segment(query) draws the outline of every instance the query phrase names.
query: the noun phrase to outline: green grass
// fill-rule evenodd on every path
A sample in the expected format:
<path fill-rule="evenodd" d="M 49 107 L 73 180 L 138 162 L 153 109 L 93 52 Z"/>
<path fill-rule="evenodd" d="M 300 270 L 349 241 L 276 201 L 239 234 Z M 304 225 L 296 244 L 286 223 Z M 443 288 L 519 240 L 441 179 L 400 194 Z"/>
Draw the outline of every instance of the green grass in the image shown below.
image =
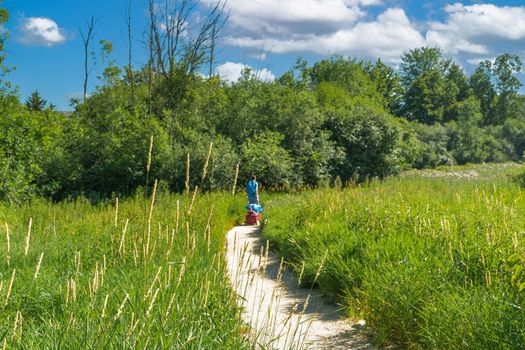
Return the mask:
<path fill-rule="evenodd" d="M 404 348 L 445 349 L 525 349 L 525 193 L 503 175 L 509 171 L 487 165 L 476 179 L 462 179 L 455 177 L 426 177 L 415 174 L 367 184 L 356 188 L 315 190 L 273 199 L 266 209 L 268 220 L 264 228 L 264 234 L 278 251 L 300 272 L 304 263 L 303 284 L 310 285 L 325 255 L 326 260 L 317 284 L 324 293 L 347 308 L 350 317 L 365 317 L 379 345 L 395 341 Z"/>
<path fill-rule="evenodd" d="M 235 216 L 242 211 L 244 199 L 221 194 L 198 196 L 190 218 L 185 214 L 190 198 L 157 193 L 151 222 L 147 225 L 151 201 L 140 198 L 128 199 L 119 205 L 117 223 L 115 227 L 116 203 L 101 204 L 94 206 L 81 200 L 73 203 L 52 204 L 45 201 L 35 201 L 31 204 L 20 208 L 0 205 L 0 348 L 39 349 L 247 349 L 252 347 L 242 334 L 246 330 L 241 322 L 233 293 L 225 276 L 224 243 L 226 230 L 233 225 Z M 30 217 L 32 221 L 28 253 L 24 255 Z M 9 228 L 10 259 L 8 264 L 6 222 Z M 43 257 L 39 273 L 35 278 L 38 262 L 43 252 Z M 180 201 L 179 220 L 177 226 L 177 201 Z M 9 284 L 16 269 L 9 297 Z M 128 219 L 127 231 L 123 239 L 123 231 Z"/>

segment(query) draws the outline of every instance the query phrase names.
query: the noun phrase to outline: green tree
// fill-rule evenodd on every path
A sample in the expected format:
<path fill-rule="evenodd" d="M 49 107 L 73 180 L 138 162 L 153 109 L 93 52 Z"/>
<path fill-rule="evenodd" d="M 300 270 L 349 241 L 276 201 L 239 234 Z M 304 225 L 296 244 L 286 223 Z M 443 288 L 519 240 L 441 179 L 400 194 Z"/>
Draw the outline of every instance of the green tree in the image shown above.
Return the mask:
<path fill-rule="evenodd" d="M 28 98 L 25 103 L 28 110 L 33 111 L 42 111 L 46 108 L 47 102 L 46 100 L 41 97 L 37 90 L 34 90 Z"/>
<path fill-rule="evenodd" d="M 11 86 L 9 82 L 4 81 L 3 79 L 7 73 L 11 70 L 2 63 L 5 61 L 6 55 L 2 53 L 4 49 L 5 40 L 7 39 L 7 32 L 0 30 L 0 95 L 2 95 L 9 91 Z M 2 28 L 3 24 L 7 22 L 9 18 L 9 14 L 5 8 L 0 8 L 0 29 Z M 0 0 L 0 4 L 1 6 L 2 0 Z"/>
<path fill-rule="evenodd" d="M 485 123 L 487 123 L 493 119 L 492 116 L 496 102 L 497 96 L 494 84 L 492 80 L 492 63 L 487 60 L 480 63 L 469 79 L 469 84 L 474 94 L 480 103 L 481 110 Z"/>
<path fill-rule="evenodd" d="M 493 66 L 493 73 L 496 79 L 495 87 L 498 94 L 498 100 L 496 106 L 496 111 L 493 122 L 497 123 L 501 123 L 513 115 L 517 104 L 518 90 L 522 85 L 516 74 L 521 73 L 521 61 L 519 56 L 506 53 L 497 57 Z"/>
<path fill-rule="evenodd" d="M 281 146 L 284 136 L 277 132 L 268 131 L 257 135 L 252 139 L 247 139 L 241 146 L 241 155 L 242 159 L 241 164 L 242 173 L 243 177 L 247 177 L 252 174 L 256 174 L 258 178 L 261 182 L 269 187 L 278 188 L 287 188 L 292 186 L 297 177 L 293 170 L 294 167 L 292 158 L 286 150 Z"/>
<path fill-rule="evenodd" d="M 505 120 L 513 116 L 518 104 L 518 91 L 522 85 L 516 74 L 521 73 L 521 59 L 517 56 L 506 53 L 497 57 L 493 63 L 488 60 L 481 62 L 470 79 L 470 84 L 474 93 L 481 103 L 485 124 L 499 125 L 503 124 Z"/>
<path fill-rule="evenodd" d="M 403 55 L 400 70 L 401 80 L 405 93 L 402 114 L 409 119 L 429 124 L 439 123 L 457 119 L 457 113 L 454 109 L 455 103 L 468 97 L 469 91 L 466 77 L 461 68 L 449 58 L 445 58 L 440 48 L 423 47 L 412 50 Z"/>
<path fill-rule="evenodd" d="M 353 179 L 361 181 L 368 178 L 377 177 L 381 178 L 396 173 L 399 169 L 399 164 L 394 156 L 399 138 L 399 130 L 395 124 L 392 117 L 380 109 L 359 102 L 350 109 L 329 112 L 327 128 L 331 133 L 331 137 L 337 147 L 344 151 L 344 156 L 335 164 L 333 176 L 338 176 L 345 182 Z"/>
<path fill-rule="evenodd" d="M 340 56 L 335 56 L 328 60 L 322 60 L 315 63 L 311 70 L 311 80 L 314 87 L 324 82 L 328 82 L 343 88 L 352 96 L 364 97 L 378 101 L 382 101 L 382 95 L 378 90 L 374 82 L 365 70 L 365 64 L 354 59 L 346 59 Z"/>
<path fill-rule="evenodd" d="M 386 65 L 379 58 L 374 65 L 370 64 L 365 67 L 369 75 L 375 84 L 378 91 L 382 96 L 384 101 L 384 107 L 391 113 L 399 116 L 401 108 L 403 94 L 403 90 L 400 77 L 393 68 Z"/>

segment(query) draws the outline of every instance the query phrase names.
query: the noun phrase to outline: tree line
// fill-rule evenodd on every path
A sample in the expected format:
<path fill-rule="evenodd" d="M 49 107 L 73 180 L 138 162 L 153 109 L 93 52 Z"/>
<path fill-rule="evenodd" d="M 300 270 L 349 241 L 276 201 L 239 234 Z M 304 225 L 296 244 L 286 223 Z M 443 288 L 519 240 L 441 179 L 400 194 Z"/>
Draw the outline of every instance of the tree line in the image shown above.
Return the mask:
<path fill-rule="evenodd" d="M 148 185 L 145 177 L 151 136 L 154 142 L 148 179 L 161 179 L 161 189 L 185 191 L 187 163 L 190 169 L 190 183 L 207 191 L 231 188 L 238 163 L 241 179 L 254 172 L 267 189 L 293 189 L 363 181 L 372 177 L 383 178 L 407 169 L 466 163 L 520 161 L 525 150 L 525 103 L 519 92 L 521 84 L 516 76 L 521 70 L 520 57 L 505 53 L 490 61 L 482 61 L 470 76 L 437 47 L 420 47 L 403 54 L 399 68 L 395 69 L 378 60 L 374 62 L 338 56 L 310 63 L 300 58 L 288 72 L 272 81 L 260 81 L 254 71 L 246 69 L 237 82 L 227 83 L 213 73 L 218 34 L 227 19 L 223 2 L 217 2 L 190 35 L 185 27 L 193 9 L 190 1 L 166 5 L 179 7 L 151 10 L 148 37 L 149 59 L 141 66 L 117 66 L 112 58 L 112 43 L 99 40 L 101 60 L 105 64 L 97 89 L 84 99 L 72 101 L 73 113 L 60 113 L 35 91 L 24 104 L 14 88 L 6 84 L 6 74 L 0 75 L 0 116 L 0 199 L 17 203 L 37 195 L 59 200 L 84 196 L 95 201 L 114 195 L 132 194 Z M 206 160 L 210 142 L 213 146 L 207 176 L 203 182 L 200 171 Z M 7 11 L 1 10 L 0 25 L 8 19 Z M 5 32 L 0 42 L 0 50 L 6 37 Z M 84 40 L 94 41 L 86 33 Z"/>

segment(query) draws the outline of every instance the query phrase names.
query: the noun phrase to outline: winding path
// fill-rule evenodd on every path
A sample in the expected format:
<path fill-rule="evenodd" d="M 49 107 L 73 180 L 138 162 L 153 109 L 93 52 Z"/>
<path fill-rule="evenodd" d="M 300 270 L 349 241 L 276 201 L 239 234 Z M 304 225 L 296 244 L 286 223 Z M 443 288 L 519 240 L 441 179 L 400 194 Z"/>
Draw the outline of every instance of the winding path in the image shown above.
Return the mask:
<path fill-rule="evenodd" d="M 261 349 L 292 349 L 353 349 L 368 350 L 372 348 L 364 335 L 363 321 L 353 324 L 343 319 L 337 308 L 324 302 L 319 292 L 297 288 L 297 279 L 294 273 L 285 270 L 277 256 L 268 250 L 268 243 L 262 239 L 259 226 L 237 226 L 227 234 L 227 256 L 230 279 L 238 296 L 239 304 L 243 309 L 242 319 L 251 326 L 252 335 Z"/>

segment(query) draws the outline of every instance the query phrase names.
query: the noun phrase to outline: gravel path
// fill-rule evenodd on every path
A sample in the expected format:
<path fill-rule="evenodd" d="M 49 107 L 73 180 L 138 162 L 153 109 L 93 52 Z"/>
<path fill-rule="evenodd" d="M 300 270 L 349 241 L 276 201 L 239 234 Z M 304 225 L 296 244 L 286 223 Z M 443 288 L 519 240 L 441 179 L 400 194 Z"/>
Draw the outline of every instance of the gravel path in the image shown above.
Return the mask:
<path fill-rule="evenodd" d="M 353 324 L 343 319 L 336 306 L 327 304 L 316 290 L 302 289 L 297 288 L 297 279 L 295 274 L 282 268 L 282 264 L 276 255 L 267 251 L 267 242 L 261 238 L 260 229 L 256 226 L 237 226 L 229 232 L 227 238 L 227 256 L 230 278 L 234 288 L 238 295 L 239 305 L 243 307 L 243 320 L 250 325 L 252 333 L 260 348 L 289 350 L 290 349 L 373 349 L 364 335 L 364 321 Z"/>

